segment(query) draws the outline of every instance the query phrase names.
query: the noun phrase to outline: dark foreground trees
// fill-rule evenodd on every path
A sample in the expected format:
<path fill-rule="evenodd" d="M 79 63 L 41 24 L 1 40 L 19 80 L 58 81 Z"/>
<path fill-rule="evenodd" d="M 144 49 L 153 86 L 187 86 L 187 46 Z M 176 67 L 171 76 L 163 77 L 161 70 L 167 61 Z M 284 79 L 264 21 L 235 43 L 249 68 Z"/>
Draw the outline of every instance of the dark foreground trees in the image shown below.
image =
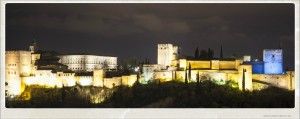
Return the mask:
<path fill-rule="evenodd" d="M 66 93 L 63 102 L 61 96 L 61 89 L 36 90 L 35 94 L 32 94 L 32 99 L 26 102 L 22 101 L 6 101 L 7 107 L 103 107 L 103 108 L 107 107 L 128 108 L 132 107 L 143 108 L 153 107 L 182 108 L 294 108 L 294 91 L 290 91 L 273 87 L 271 87 L 258 91 L 248 92 L 244 92 L 232 87 L 230 83 L 223 85 L 218 85 L 210 81 L 204 81 L 197 85 L 197 83 L 191 83 L 187 84 L 179 82 L 152 83 L 145 85 L 137 84 L 130 88 L 123 86 L 117 87 L 114 89 L 105 89 L 105 91 L 111 91 L 110 96 L 107 96 L 103 103 L 95 104 L 89 102 L 88 95 L 83 93 L 98 93 L 99 89 L 87 90 L 94 87 L 87 87 L 71 88 L 65 89 Z M 33 98 L 33 95 L 41 95 Z"/>

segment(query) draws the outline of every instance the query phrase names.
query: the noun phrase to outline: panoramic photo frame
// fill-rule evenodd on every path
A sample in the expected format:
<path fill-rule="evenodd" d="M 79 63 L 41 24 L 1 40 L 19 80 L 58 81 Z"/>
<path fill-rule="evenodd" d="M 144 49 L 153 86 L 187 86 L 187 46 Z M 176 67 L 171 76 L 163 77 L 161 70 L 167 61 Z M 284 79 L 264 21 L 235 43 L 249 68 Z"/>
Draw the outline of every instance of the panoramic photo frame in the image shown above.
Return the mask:
<path fill-rule="evenodd" d="M 298 14 L 299 3 L 286 2 L 274 4 L 254 1 L 254 4 L 245 3 L 235 4 L 226 3 L 208 4 L 202 1 L 193 4 L 151 3 L 143 4 L 117 3 L 98 3 L 84 4 L 71 2 L 67 4 L 42 2 L 42 4 L 34 3 L 11 3 L 6 1 L 1 3 L 1 13 L 5 13 L 1 18 L 1 41 L 1 80 L 1 88 L 1 116 L 13 118 L 57 118 L 61 117 L 80 118 L 90 117 L 95 118 L 103 117 L 120 118 L 128 118 L 149 116 L 170 118 L 174 117 L 215 118 L 242 118 L 246 114 L 254 118 L 294 118 L 299 116 L 299 89 L 298 74 L 299 62 L 298 58 L 299 20 Z M 63 107 L 64 113 L 60 112 Z M 74 115 L 74 111 L 79 114 Z M 193 115 L 197 113 L 202 115 Z"/>

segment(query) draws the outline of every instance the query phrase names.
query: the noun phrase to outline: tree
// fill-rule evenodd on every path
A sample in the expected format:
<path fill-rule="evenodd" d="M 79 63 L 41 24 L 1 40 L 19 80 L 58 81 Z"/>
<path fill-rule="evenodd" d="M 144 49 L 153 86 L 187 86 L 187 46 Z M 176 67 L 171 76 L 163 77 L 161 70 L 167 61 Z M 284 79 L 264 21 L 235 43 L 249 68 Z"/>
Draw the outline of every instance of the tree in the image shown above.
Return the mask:
<path fill-rule="evenodd" d="M 187 84 L 187 70 L 185 70 L 185 84 Z"/>
<path fill-rule="evenodd" d="M 198 46 L 195 51 L 194 58 L 197 59 L 199 58 L 199 51 Z"/>
<path fill-rule="evenodd" d="M 214 51 L 209 48 L 208 51 L 208 58 L 211 59 L 214 57 Z"/>
<path fill-rule="evenodd" d="M 177 80 L 177 74 L 175 70 L 175 75 L 174 79 Z"/>
<path fill-rule="evenodd" d="M 201 50 L 200 53 L 200 57 L 198 58 L 207 58 L 208 56 L 208 54 L 206 50 Z"/>
<path fill-rule="evenodd" d="M 221 44 L 220 54 L 220 58 L 223 59 L 223 49 Z"/>
<path fill-rule="evenodd" d="M 243 69 L 243 73 L 242 82 L 242 91 L 245 91 L 245 75 L 246 69 Z"/>
<path fill-rule="evenodd" d="M 189 68 L 188 72 L 189 70 L 188 75 L 188 79 L 191 80 L 191 66 L 189 62 Z"/>
<path fill-rule="evenodd" d="M 199 86 L 200 82 L 199 75 L 199 70 L 196 75 L 197 83 Z"/>

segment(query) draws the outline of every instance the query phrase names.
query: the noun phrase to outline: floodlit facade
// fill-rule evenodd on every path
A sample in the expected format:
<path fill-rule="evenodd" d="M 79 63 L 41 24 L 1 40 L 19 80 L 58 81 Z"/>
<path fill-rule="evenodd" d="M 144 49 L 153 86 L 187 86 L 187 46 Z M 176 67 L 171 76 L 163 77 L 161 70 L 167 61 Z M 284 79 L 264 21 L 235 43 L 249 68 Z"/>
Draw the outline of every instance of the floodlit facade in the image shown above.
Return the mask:
<path fill-rule="evenodd" d="M 145 84 L 146 83 L 152 79 L 154 78 L 154 72 L 158 70 L 160 70 L 160 69 L 159 65 L 155 64 L 146 64 L 148 65 L 143 65 L 142 72 L 143 72 L 142 77 L 141 83 Z"/>
<path fill-rule="evenodd" d="M 264 69 L 265 74 L 282 74 L 283 72 L 283 53 L 282 49 L 265 49 L 263 52 Z"/>
<path fill-rule="evenodd" d="M 251 60 L 251 56 L 247 55 L 243 56 L 243 61 L 246 62 L 250 62 Z"/>
<path fill-rule="evenodd" d="M 121 85 L 131 86 L 138 80 L 136 75 L 123 76 L 115 77 L 111 78 L 112 80 L 105 78 L 105 70 L 109 70 L 116 69 L 117 65 L 117 57 L 102 56 L 90 55 L 64 55 L 60 56 L 60 62 L 68 66 L 70 70 L 62 71 L 57 71 L 54 69 L 39 69 L 36 62 L 41 59 L 41 54 L 36 51 L 36 43 L 30 45 L 29 51 L 5 51 L 5 92 L 7 97 L 11 97 L 21 95 L 24 90 L 26 86 L 36 85 L 45 87 L 46 88 L 55 88 L 70 87 L 78 85 L 85 86 L 105 87 L 110 88 Z M 76 75 L 82 73 L 87 72 L 88 75 Z"/>
<path fill-rule="evenodd" d="M 192 59 L 178 58 L 178 47 L 171 44 L 158 44 L 157 64 L 144 64 L 142 67 L 142 75 L 132 74 L 122 75 L 107 77 L 105 71 L 117 68 L 117 57 L 100 56 L 92 55 L 59 55 L 60 60 L 58 62 L 68 66 L 63 71 L 52 69 L 39 69 L 36 62 L 41 59 L 41 54 L 37 53 L 35 44 L 30 47 L 30 51 L 5 51 L 5 90 L 6 96 L 14 96 L 22 94 L 26 86 L 36 85 L 43 86 L 46 88 L 52 88 L 71 87 L 75 85 L 113 88 L 122 85 L 131 87 L 137 82 L 144 84 L 154 81 L 166 82 L 174 80 L 184 82 L 195 82 L 199 81 L 210 80 L 220 85 L 224 84 L 228 81 L 232 81 L 238 84 L 238 89 L 251 91 L 257 89 L 253 82 L 261 82 L 270 85 L 291 90 L 295 90 L 295 84 L 294 71 L 290 71 L 284 72 L 283 67 L 283 54 L 282 49 L 266 49 L 263 53 L 263 61 L 251 61 L 251 56 L 245 56 L 240 59 L 228 59 L 224 58 L 204 59 Z"/>
<path fill-rule="evenodd" d="M 251 61 L 251 56 L 247 55 L 240 59 L 224 59 L 223 57 L 219 59 L 179 59 L 171 56 L 172 53 L 176 54 L 172 49 L 174 45 L 170 44 L 158 44 L 158 64 L 156 65 L 163 66 L 176 66 L 169 63 L 172 62 L 177 62 L 179 65 L 171 70 L 166 68 L 155 68 L 155 64 L 151 65 L 144 65 L 143 68 L 142 80 L 148 81 L 160 80 L 160 82 L 175 80 L 185 82 L 183 81 L 193 82 L 206 80 L 210 80 L 215 82 L 218 84 L 225 84 L 226 81 L 232 81 L 237 83 L 240 90 L 246 90 L 250 91 L 255 90 L 253 82 L 259 82 L 270 85 L 291 90 L 294 90 L 294 85 L 295 79 L 293 75 L 295 71 L 289 71 L 284 74 L 283 67 L 283 57 L 282 49 L 265 49 L 263 53 L 263 62 L 259 61 Z M 177 53 L 179 52 L 176 50 Z"/>
<path fill-rule="evenodd" d="M 58 62 L 68 66 L 68 70 L 69 69 L 73 71 L 78 72 L 92 71 L 95 69 L 100 69 L 104 68 L 109 69 L 116 69 L 117 65 L 117 57 L 102 56 L 90 55 L 61 55 L 60 57 L 59 55 L 60 61 Z"/>
<path fill-rule="evenodd" d="M 178 55 L 178 46 L 175 46 L 171 44 L 158 44 L 157 51 L 158 52 L 157 59 L 157 64 L 161 66 L 161 68 L 166 69 L 166 68 L 171 66 L 172 65 L 172 61 L 177 59 Z"/>
<path fill-rule="evenodd" d="M 6 95 L 14 96 L 20 94 L 24 89 L 24 84 L 21 79 L 21 77 L 30 76 L 31 71 L 32 67 L 31 62 L 31 52 L 29 51 L 6 51 L 5 54 L 5 89 Z"/>

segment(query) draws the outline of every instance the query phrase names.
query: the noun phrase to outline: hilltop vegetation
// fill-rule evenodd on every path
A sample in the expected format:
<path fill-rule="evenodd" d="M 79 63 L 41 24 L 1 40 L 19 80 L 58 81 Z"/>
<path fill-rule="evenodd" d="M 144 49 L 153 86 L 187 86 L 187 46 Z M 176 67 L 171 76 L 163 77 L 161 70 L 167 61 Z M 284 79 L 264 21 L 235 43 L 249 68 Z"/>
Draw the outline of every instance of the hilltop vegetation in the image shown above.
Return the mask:
<path fill-rule="evenodd" d="M 203 81 L 198 84 L 194 83 L 185 84 L 180 82 L 150 83 L 149 85 L 136 84 L 132 87 L 128 87 L 122 86 L 112 89 L 89 87 L 82 87 L 78 86 L 69 88 L 63 88 L 47 89 L 39 87 L 27 87 L 26 90 L 31 92 L 31 99 L 27 101 L 20 101 L 21 97 L 6 101 L 7 107 L 90 107 L 111 108 L 115 107 L 120 108 L 156 108 L 160 107 L 167 108 L 294 108 L 294 91 L 292 91 L 271 87 L 258 91 L 248 92 L 243 92 L 238 89 L 231 86 L 234 85 L 230 82 L 224 85 L 218 85 L 210 81 Z M 91 103 L 97 99 L 98 104 Z"/>

